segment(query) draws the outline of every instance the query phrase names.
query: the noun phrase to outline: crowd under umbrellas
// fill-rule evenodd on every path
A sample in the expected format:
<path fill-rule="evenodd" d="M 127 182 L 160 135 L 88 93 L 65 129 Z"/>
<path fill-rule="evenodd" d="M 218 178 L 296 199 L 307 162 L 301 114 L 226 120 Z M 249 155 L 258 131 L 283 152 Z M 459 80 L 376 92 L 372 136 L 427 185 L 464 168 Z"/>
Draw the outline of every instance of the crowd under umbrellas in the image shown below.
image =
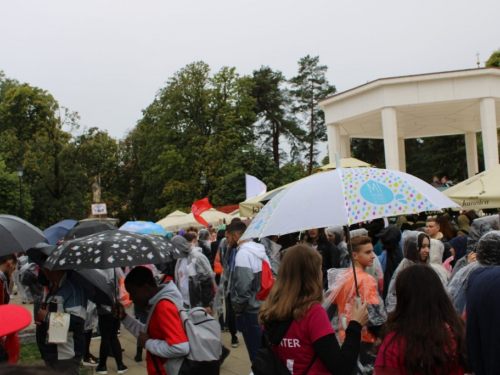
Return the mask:
<path fill-rule="evenodd" d="M 267 203 L 250 224 L 241 239 L 259 241 L 265 237 L 285 235 L 291 233 L 303 233 L 315 228 L 342 226 L 350 246 L 349 226 L 354 224 L 392 217 L 459 207 L 456 203 L 428 184 L 413 176 L 402 172 L 372 168 L 358 168 L 344 169 L 340 168 L 333 171 L 319 173 L 281 190 Z M 29 256 L 39 266 L 51 271 L 67 271 L 83 285 L 89 300 L 102 304 L 113 305 L 118 296 L 110 293 L 107 281 L 97 270 L 106 270 L 133 266 L 172 263 L 182 257 L 181 251 L 166 237 L 166 231 L 152 222 L 128 222 L 119 230 L 108 223 L 92 222 L 78 224 L 74 221 L 66 220 L 51 227 L 44 232 L 21 219 L 8 215 L 0 215 L 0 237 L 9 244 L 7 251 L 14 253 L 27 251 Z M 356 271 L 352 248 L 349 247 L 356 294 L 360 297 L 356 277 Z M 66 239 L 56 245 L 48 245 L 62 239 Z M 7 247 L 2 247 L 0 254 L 5 254 Z M 115 274 L 115 294 L 117 289 Z"/>

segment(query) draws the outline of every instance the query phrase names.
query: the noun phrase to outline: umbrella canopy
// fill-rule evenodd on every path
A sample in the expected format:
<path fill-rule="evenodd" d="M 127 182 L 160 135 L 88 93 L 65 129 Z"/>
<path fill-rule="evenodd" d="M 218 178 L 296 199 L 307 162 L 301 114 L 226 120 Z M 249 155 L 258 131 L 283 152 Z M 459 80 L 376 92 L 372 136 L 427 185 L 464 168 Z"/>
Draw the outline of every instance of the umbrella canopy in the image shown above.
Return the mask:
<path fill-rule="evenodd" d="M 73 228 L 73 227 L 79 222 L 75 220 L 67 219 L 55 224 L 43 231 L 44 234 L 47 239 L 48 243 L 52 245 L 56 245 L 59 241 L 63 239 L 69 230 Z"/>
<path fill-rule="evenodd" d="M 478 174 L 454 186 L 447 189 L 443 193 L 464 209 L 479 209 L 500 208 L 500 165 Z"/>
<path fill-rule="evenodd" d="M 0 242 L 2 245 L 0 248 L 0 256 L 26 251 L 26 250 L 40 242 L 47 241 L 42 231 L 28 222 L 18 217 L 10 215 L 0 215 Z"/>
<path fill-rule="evenodd" d="M 72 229 L 67 232 L 65 239 L 69 240 L 79 238 L 93 234 L 111 230 L 117 230 L 117 228 L 109 223 L 100 221 L 89 221 L 87 222 L 80 223 Z"/>
<path fill-rule="evenodd" d="M 165 229 L 167 230 L 179 220 L 179 218 L 183 217 L 187 215 L 188 214 L 178 210 L 171 213 L 164 218 L 157 222 L 156 224 L 160 225 Z"/>
<path fill-rule="evenodd" d="M 203 225 L 196 221 L 192 213 L 191 213 L 184 216 L 180 217 L 167 226 L 161 225 L 167 230 L 176 230 L 185 229 L 192 226 L 198 228 L 203 228 Z M 215 209 L 211 208 L 200 215 L 202 217 L 209 223 L 210 223 L 216 227 L 218 227 L 219 223 L 219 219 L 225 219 L 227 224 L 229 224 L 233 218 L 233 217 L 228 214 L 219 211 Z"/>
<path fill-rule="evenodd" d="M 43 266 L 50 270 L 81 269 L 105 269 L 135 265 L 154 264 L 166 263 L 178 258 L 180 254 L 179 250 L 165 237 L 122 231 L 107 231 L 66 242 L 58 246 Z"/>
<path fill-rule="evenodd" d="M 78 270 L 70 271 L 69 277 L 74 278 L 80 283 L 85 291 L 87 298 L 96 303 L 97 304 L 102 304 L 111 305 L 114 299 L 108 287 L 107 279 L 95 269 Z M 50 256 L 58 246 L 51 245 L 44 243 L 40 243 L 27 250 L 28 257 L 36 264 L 40 267 L 44 267 L 43 255 Z"/>
<path fill-rule="evenodd" d="M 166 230 L 162 226 L 149 221 L 129 221 L 119 228 L 119 230 L 145 234 L 156 235 L 166 236 L 167 234 Z"/>
<path fill-rule="evenodd" d="M 357 168 L 370 167 L 374 167 L 374 166 L 361 160 L 354 158 L 350 157 L 348 158 L 344 158 L 340 159 L 340 162 L 341 168 Z M 334 159 L 334 161 L 319 168 L 318 170 L 321 171 L 326 171 L 336 169 L 337 167 L 336 161 Z"/>
<path fill-rule="evenodd" d="M 455 203 L 429 184 L 411 175 L 399 171 L 371 168 L 352 168 L 350 169 L 340 169 L 316 174 L 293 185 L 279 193 L 262 209 L 249 226 L 242 239 L 261 237 L 271 235 L 280 235 L 315 228 L 320 228 L 337 225 L 346 225 L 385 217 L 429 211 L 438 211 L 443 208 L 456 207 Z"/>

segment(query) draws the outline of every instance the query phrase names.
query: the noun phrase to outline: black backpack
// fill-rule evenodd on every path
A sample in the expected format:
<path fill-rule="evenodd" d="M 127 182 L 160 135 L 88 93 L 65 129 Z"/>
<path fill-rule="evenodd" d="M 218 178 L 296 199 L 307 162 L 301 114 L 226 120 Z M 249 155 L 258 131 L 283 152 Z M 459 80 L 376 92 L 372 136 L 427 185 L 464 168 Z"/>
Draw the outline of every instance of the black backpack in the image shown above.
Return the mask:
<path fill-rule="evenodd" d="M 293 319 L 286 323 L 286 330 L 283 330 L 280 336 L 273 335 L 273 340 L 270 340 L 268 326 L 263 333 L 263 342 L 265 346 L 259 350 L 252 364 L 251 368 L 254 375 L 292 375 L 288 368 L 276 354 L 272 351 L 271 347 L 275 346 L 272 341 L 280 343 L 286 334 L 293 321 Z M 315 353 L 314 357 L 303 375 L 306 375 L 316 360 L 317 354 Z M 271 332 L 272 334 L 276 332 Z"/>

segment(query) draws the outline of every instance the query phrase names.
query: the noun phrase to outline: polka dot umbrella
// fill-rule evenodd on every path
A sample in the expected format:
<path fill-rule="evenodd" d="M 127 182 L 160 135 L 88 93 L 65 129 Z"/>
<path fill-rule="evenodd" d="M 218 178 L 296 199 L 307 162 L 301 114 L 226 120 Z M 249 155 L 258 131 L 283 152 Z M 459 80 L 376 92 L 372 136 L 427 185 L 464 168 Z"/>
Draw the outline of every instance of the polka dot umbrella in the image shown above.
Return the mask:
<path fill-rule="evenodd" d="M 118 267 L 166 263 L 171 262 L 180 256 L 180 251 L 165 237 L 122 231 L 107 231 L 65 242 L 57 247 L 46 261 L 44 267 L 50 270 L 83 269 L 108 269 Z"/>
<path fill-rule="evenodd" d="M 241 239 L 257 238 L 273 235 L 281 235 L 316 228 L 320 228 L 338 225 L 349 225 L 379 218 L 430 211 L 439 211 L 444 208 L 459 207 L 457 204 L 429 184 L 409 174 L 392 170 L 372 168 L 341 169 L 320 173 L 300 181 L 277 194 L 256 216 Z"/>

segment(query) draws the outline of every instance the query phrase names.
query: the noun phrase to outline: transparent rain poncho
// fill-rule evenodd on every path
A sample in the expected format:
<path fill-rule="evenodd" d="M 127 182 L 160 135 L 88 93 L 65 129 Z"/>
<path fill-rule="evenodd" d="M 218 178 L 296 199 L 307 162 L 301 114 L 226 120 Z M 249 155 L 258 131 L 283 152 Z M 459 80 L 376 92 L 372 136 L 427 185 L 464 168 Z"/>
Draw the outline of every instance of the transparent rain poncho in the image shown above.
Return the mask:
<path fill-rule="evenodd" d="M 395 271 L 391 279 L 387 296 L 385 301 L 385 305 L 388 313 L 392 312 L 395 309 L 397 302 L 395 287 L 395 282 L 398 274 L 403 270 L 415 264 L 421 263 L 420 257 L 419 236 L 429 238 L 425 233 L 414 231 L 405 231 L 403 234 L 403 254 L 404 258 Z M 426 263 L 429 263 L 429 258 L 428 256 Z"/>
<path fill-rule="evenodd" d="M 432 239 L 430 241 L 430 251 L 429 255 L 430 263 L 431 267 L 436 271 L 442 282 L 445 287 L 448 283 L 449 278 L 449 274 L 447 270 L 443 267 L 442 263 L 442 259 L 444 252 L 444 243 L 438 240 Z"/>
<path fill-rule="evenodd" d="M 353 307 L 356 302 L 356 291 L 354 281 L 353 268 L 345 269 L 332 269 L 328 270 L 328 281 L 329 289 L 326 294 L 325 301 L 323 305 L 327 312 L 340 345 L 344 342 L 345 336 L 345 331 L 349 323 Z M 356 273 L 361 302 L 368 302 L 368 307 L 369 321 L 367 326 L 380 326 L 385 323 L 387 317 L 383 302 L 378 292 L 377 284 L 373 277 L 360 269 L 356 269 Z M 369 374 L 373 372 L 374 357 L 372 362 L 368 363 L 361 363 L 358 357 L 357 374 Z M 362 330 L 362 341 L 372 343 L 376 342 L 376 336 L 365 326 Z M 370 357 L 370 353 L 366 353 L 363 357 Z"/>
<path fill-rule="evenodd" d="M 492 216 L 475 219 L 472 224 L 470 228 L 467 245 L 467 255 L 475 251 L 478 244 L 482 236 L 486 233 L 492 231 L 496 231 L 500 230 L 499 219 L 499 215 L 492 215 Z M 451 281 L 458 272 L 468 264 L 466 255 L 463 258 L 457 261 L 453 269 L 451 276 Z"/>
<path fill-rule="evenodd" d="M 476 248 L 477 257 L 477 261 L 467 265 L 458 271 L 448 285 L 447 290 L 455 307 L 460 314 L 463 314 L 465 308 L 468 280 L 471 273 L 478 268 L 492 266 L 500 266 L 500 231 L 492 231 L 483 235 L 479 241 Z"/>
<path fill-rule="evenodd" d="M 43 303 L 43 296 L 44 292 L 43 287 L 38 280 L 38 266 L 34 263 L 27 263 L 20 269 L 19 274 L 19 280 L 21 285 L 29 290 L 30 296 L 34 303 Z"/>
<path fill-rule="evenodd" d="M 97 307 L 92 301 L 88 300 L 87 302 L 86 315 L 84 330 L 85 331 L 93 330 L 94 328 L 97 324 L 98 320 Z"/>

